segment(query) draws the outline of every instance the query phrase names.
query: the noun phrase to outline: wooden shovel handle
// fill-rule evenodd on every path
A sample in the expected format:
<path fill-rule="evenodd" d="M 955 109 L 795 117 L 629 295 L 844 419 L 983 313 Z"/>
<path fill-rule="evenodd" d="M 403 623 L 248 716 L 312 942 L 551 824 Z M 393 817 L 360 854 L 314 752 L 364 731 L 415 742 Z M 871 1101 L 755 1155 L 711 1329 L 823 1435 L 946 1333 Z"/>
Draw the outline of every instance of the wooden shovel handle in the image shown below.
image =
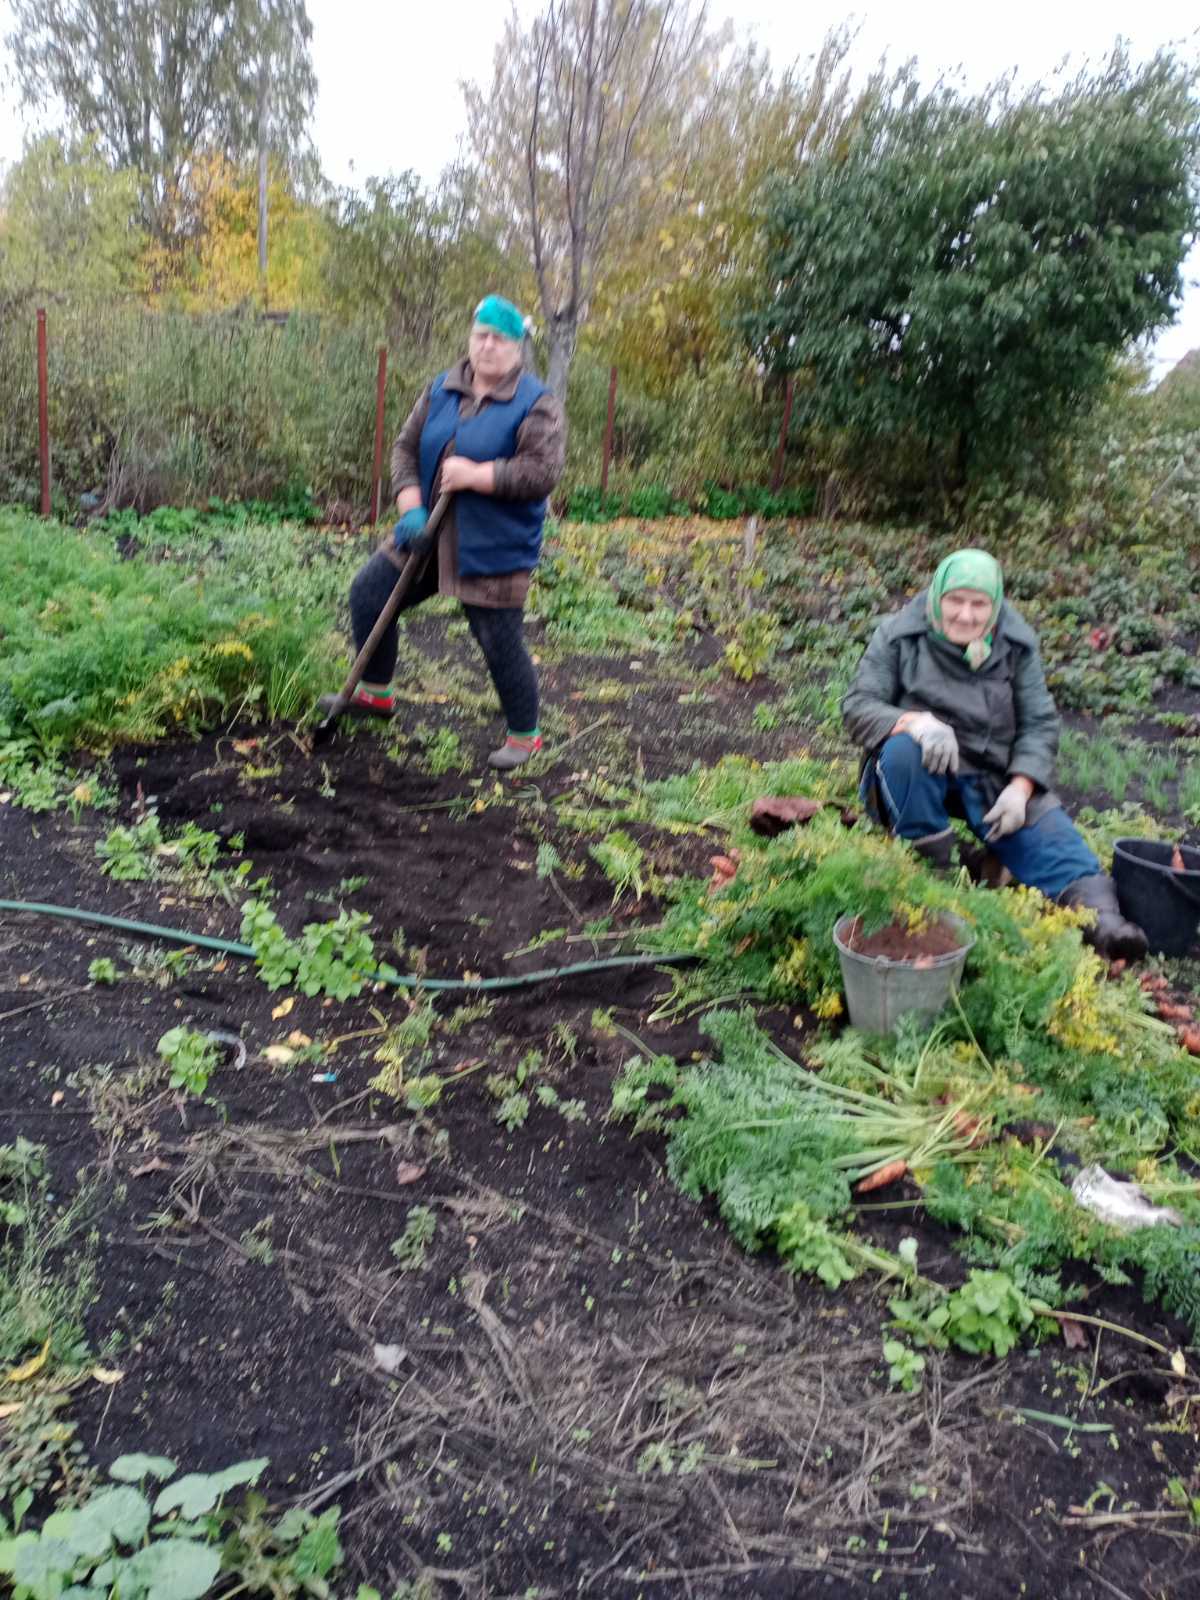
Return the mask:
<path fill-rule="evenodd" d="M 433 554 L 435 546 L 431 544 L 424 552 L 410 554 L 389 597 L 352 665 L 344 684 L 330 713 L 331 718 L 338 717 L 345 708 L 361 680 L 363 673 L 385 632 L 395 618 L 408 591 Z M 452 498 L 449 493 L 443 493 L 435 504 L 422 535 L 436 535 Z"/>

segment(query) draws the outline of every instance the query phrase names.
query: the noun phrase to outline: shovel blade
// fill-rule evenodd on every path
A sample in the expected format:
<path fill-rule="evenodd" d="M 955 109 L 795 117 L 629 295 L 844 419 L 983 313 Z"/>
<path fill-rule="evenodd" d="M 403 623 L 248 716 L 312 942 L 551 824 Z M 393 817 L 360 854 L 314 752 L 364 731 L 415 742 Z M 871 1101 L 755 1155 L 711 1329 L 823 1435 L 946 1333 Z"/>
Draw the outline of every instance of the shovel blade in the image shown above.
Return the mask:
<path fill-rule="evenodd" d="M 335 734 L 338 723 L 348 704 L 348 696 L 341 693 L 330 707 L 326 715 L 314 728 L 312 734 L 313 746 L 319 748 L 329 743 Z"/>

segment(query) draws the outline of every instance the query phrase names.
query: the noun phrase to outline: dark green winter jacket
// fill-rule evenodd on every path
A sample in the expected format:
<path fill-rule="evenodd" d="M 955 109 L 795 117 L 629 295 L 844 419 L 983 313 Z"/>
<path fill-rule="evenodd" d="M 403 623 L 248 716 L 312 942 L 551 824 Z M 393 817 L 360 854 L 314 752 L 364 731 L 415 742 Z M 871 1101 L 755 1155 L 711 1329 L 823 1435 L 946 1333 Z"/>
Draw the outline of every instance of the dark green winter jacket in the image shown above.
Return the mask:
<path fill-rule="evenodd" d="M 903 711 L 929 711 L 953 727 L 959 743 L 960 771 L 991 779 L 996 794 L 1015 773 L 1027 776 L 1038 785 L 1029 821 L 1059 802 L 1051 792 L 1059 734 L 1059 716 L 1045 680 L 1036 634 L 1008 602 L 1003 602 L 994 630 L 991 655 L 978 670 L 971 670 L 960 648 L 937 637 L 930 629 L 924 592 L 879 625 L 841 703 L 848 734 L 870 756 L 878 751 Z"/>

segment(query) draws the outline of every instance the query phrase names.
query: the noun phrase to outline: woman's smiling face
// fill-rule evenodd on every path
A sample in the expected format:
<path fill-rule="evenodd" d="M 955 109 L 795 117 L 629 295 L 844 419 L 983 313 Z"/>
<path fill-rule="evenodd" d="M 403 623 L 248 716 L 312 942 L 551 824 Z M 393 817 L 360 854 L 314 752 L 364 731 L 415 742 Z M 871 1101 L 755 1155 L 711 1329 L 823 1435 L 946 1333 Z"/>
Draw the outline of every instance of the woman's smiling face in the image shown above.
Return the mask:
<path fill-rule="evenodd" d="M 984 636 L 991 622 L 993 606 L 992 598 L 983 591 L 965 588 L 949 589 L 942 597 L 940 607 L 942 632 L 953 644 L 965 646 Z"/>

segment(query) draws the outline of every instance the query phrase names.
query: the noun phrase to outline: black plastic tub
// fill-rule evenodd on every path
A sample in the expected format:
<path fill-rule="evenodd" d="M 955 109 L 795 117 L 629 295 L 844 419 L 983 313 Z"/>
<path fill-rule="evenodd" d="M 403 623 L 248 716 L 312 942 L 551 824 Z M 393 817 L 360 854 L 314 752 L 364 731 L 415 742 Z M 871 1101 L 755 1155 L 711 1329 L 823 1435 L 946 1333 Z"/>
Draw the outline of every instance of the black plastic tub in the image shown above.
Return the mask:
<path fill-rule="evenodd" d="M 1122 914 L 1145 930 L 1151 952 L 1174 956 L 1186 955 L 1200 929 L 1200 849 L 1165 842 L 1128 838 L 1117 840 L 1114 850 L 1113 873 Z M 1184 861 L 1184 871 L 1171 867 L 1176 848 Z"/>

